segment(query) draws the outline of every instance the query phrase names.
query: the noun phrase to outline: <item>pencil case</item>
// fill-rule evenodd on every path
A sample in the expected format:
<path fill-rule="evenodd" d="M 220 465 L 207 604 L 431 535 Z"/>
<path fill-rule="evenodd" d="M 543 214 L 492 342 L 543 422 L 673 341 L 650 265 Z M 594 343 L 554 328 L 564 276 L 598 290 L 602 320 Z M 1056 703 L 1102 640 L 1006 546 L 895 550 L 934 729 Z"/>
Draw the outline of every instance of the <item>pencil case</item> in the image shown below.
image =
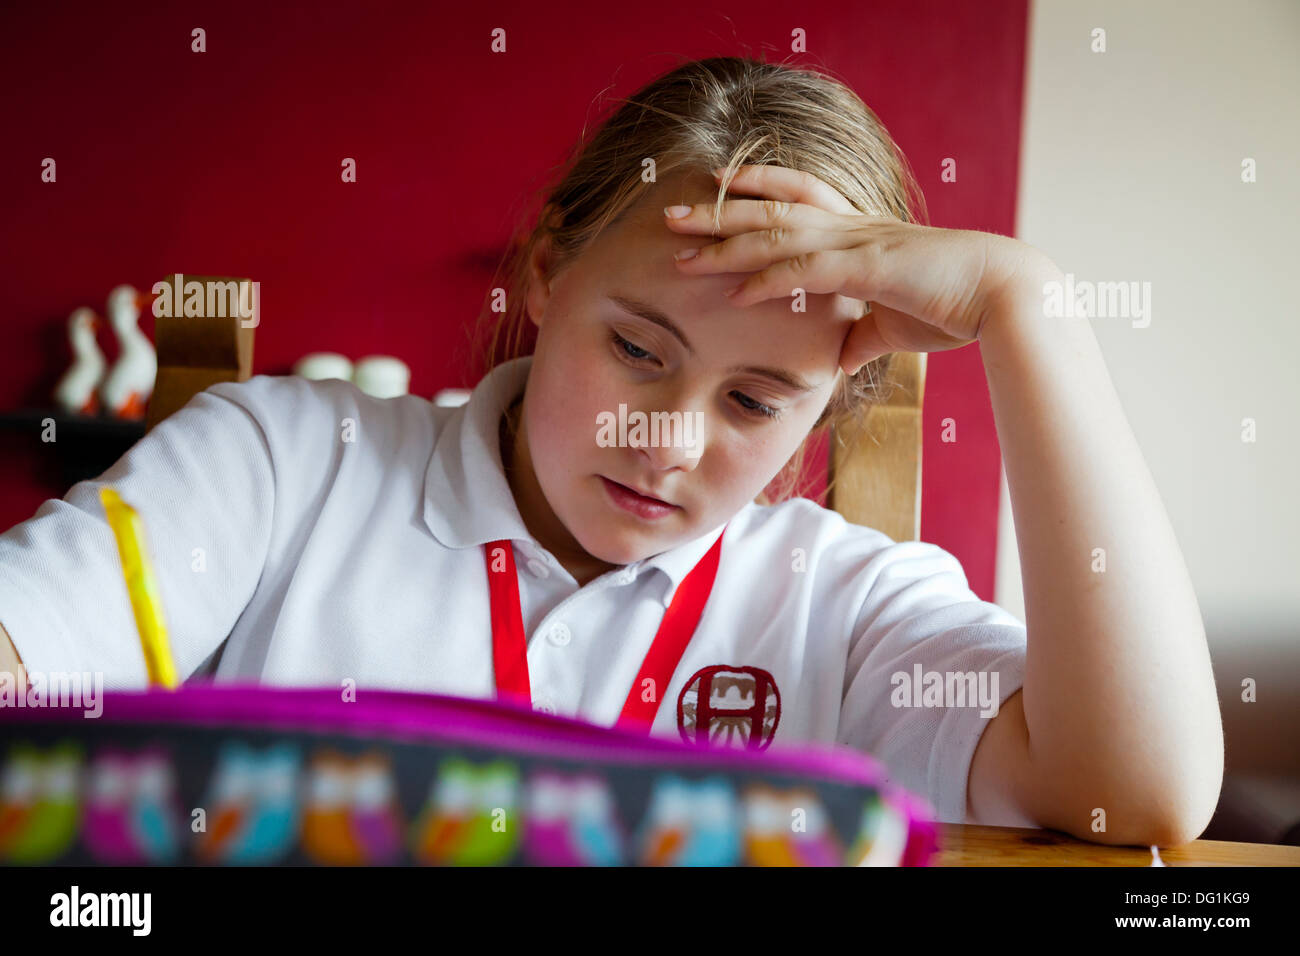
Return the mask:
<path fill-rule="evenodd" d="M 0 707 L 0 861 L 7 865 L 678 865 L 733 866 L 927 865 L 938 844 L 932 809 L 924 799 L 887 783 L 876 760 L 846 747 L 744 749 L 690 744 L 542 713 L 508 701 L 362 690 L 350 701 L 339 689 L 191 683 L 174 690 L 103 693 L 95 717 L 83 707 Z"/>

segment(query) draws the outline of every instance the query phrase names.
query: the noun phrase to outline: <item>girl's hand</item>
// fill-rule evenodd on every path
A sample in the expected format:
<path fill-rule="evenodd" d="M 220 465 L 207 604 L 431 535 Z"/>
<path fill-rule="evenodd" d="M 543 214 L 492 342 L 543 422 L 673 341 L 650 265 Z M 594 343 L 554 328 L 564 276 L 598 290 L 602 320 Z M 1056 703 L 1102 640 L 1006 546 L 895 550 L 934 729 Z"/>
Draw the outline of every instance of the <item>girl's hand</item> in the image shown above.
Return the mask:
<path fill-rule="evenodd" d="M 728 190 L 763 197 L 694 205 L 682 218 L 664 217 L 669 228 L 684 235 L 723 236 L 722 241 L 701 247 L 695 256 L 676 262 L 684 274 L 753 272 L 730 297 L 736 305 L 749 305 L 801 289 L 808 293 L 839 294 L 868 302 L 870 311 L 861 317 L 845 339 L 839 364 L 848 375 L 876 357 L 895 351 L 933 352 L 956 348 L 978 339 L 995 303 L 1007 288 L 1023 295 L 1037 295 L 1033 281 L 1052 265 L 1043 253 L 1013 238 L 978 231 L 941 229 L 858 213 L 840 193 L 811 174 L 773 165 L 748 165 L 740 167 Z M 713 229 L 714 209 L 719 209 L 720 230 Z"/>

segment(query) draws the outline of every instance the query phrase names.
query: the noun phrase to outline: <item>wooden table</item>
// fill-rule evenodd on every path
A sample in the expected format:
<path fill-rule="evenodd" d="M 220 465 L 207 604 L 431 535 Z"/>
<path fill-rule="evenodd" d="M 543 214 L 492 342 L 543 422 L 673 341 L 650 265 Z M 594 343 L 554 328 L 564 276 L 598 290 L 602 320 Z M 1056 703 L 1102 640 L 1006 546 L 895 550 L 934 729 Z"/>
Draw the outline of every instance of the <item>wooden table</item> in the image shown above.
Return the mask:
<path fill-rule="evenodd" d="M 1056 831 L 957 824 L 939 824 L 940 850 L 932 864 L 940 866 L 1074 866 L 1151 866 L 1151 850 L 1138 847 L 1122 847 L 1086 842 Z M 1300 866 L 1300 847 L 1277 845 L 1197 840 L 1179 847 L 1159 850 L 1161 860 L 1168 866 Z"/>

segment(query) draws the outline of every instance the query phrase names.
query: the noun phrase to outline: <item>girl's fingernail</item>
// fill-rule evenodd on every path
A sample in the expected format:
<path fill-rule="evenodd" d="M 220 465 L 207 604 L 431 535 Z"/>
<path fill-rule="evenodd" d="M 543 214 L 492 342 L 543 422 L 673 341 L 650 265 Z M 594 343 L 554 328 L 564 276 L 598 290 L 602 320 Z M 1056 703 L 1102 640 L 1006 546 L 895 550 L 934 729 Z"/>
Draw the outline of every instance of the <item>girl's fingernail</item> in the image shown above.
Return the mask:
<path fill-rule="evenodd" d="M 733 296 L 740 289 L 739 285 L 726 290 L 725 290 L 723 294 L 728 297 Z"/>
<path fill-rule="evenodd" d="M 691 205 L 676 205 L 674 206 L 665 207 L 664 212 L 670 218 L 683 218 L 691 212 Z"/>
<path fill-rule="evenodd" d="M 698 248 L 694 247 L 692 247 L 681 250 L 673 255 L 676 261 L 684 261 L 695 257 L 698 253 Z"/>

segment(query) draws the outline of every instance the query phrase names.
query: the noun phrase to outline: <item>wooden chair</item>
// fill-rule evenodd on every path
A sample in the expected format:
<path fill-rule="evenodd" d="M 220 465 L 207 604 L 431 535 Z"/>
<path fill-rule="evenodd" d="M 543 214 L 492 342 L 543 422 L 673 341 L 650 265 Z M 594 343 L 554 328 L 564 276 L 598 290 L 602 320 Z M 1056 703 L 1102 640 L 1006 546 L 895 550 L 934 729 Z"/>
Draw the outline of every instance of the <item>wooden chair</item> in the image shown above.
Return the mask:
<path fill-rule="evenodd" d="M 158 361 L 157 380 L 147 409 L 146 429 L 150 429 L 160 421 L 185 405 L 194 395 L 219 382 L 248 380 L 252 372 L 253 332 L 261 317 L 255 314 L 251 320 L 244 320 L 238 314 L 184 316 L 178 302 L 171 316 L 156 316 L 154 338 Z M 183 275 L 184 282 L 214 283 L 234 283 L 246 297 L 243 301 L 257 303 L 249 278 Z M 176 277 L 172 274 L 162 281 L 170 287 L 174 286 Z"/>
<path fill-rule="evenodd" d="M 828 506 L 842 515 L 847 521 L 880 530 L 896 541 L 919 540 L 920 529 L 922 433 L 922 411 L 927 355 L 923 353 L 900 352 L 893 355 L 888 381 L 896 383 L 887 402 L 867 408 L 863 435 L 855 442 L 831 434 L 829 476 L 836 481 L 828 497 Z"/>

